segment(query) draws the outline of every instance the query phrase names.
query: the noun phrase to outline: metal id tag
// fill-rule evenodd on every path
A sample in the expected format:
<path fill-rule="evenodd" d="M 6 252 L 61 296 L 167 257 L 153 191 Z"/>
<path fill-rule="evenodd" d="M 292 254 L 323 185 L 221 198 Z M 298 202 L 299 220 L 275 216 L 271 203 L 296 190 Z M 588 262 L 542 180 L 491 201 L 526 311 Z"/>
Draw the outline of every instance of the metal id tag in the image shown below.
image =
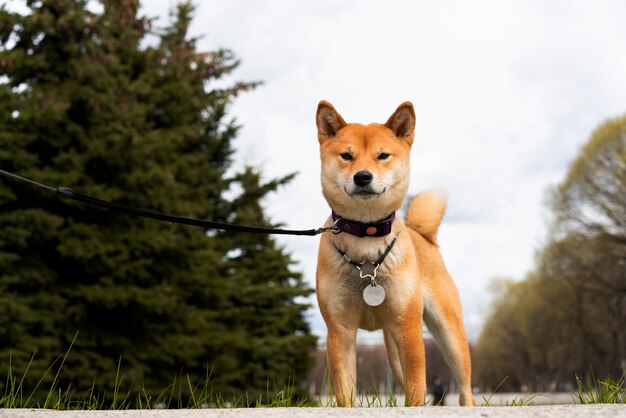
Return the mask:
<path fill-rule="evenodd" d="M 366 303 L 370 306 L 374 307 L 380 305 L 384 301 L 385 297 L 385 289 L 380 285 L 376 285 L 370 284 L 366 286 L 363 292 L 363 298 Z"/>

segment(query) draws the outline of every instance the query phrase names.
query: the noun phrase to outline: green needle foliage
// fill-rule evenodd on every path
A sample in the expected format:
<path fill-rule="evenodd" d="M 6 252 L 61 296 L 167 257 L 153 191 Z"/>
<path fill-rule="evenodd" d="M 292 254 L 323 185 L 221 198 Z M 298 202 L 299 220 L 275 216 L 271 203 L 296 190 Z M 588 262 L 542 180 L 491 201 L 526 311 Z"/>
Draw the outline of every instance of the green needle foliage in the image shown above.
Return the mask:
<path fill-rule="evenodd" d="M 50 386 L 91 389 L 91 393 L 130 393 L 129 398 L 153 399 L 177 376 L 188 376 L 189 382 L 201 382 L 212 369 L 211 383 L 217 393 L 238 393 L 245 390 L 255 399 L 266 391 L 269 378 L 278 388 L 305 375 L 314 341 L 303 318 L 309 291 L 293 268 L 290 256 L 270 237 L 207 233 L 201 229 L 142 219 L 59 200 L 49 193 L 0 177 L 0 359 L 0 391 L 11 366 L 25 392 L 39 384 L 44 398 L 31 401 L 42 403 Z M 174 9 L 169 27 L 153 29 L 152 20 L 138 15 L 138 0 L 103 0 L 97 12 L 87 0 L 27 1 L 28 13 L 21 15 L 0 6 L 0 164 L 1 168 L 53 185 L 64 185 L 100 198 L 187 217 L 270 225 L 259 202 L 289 180 L 290 176 L 265 183 L 253 168 L 231 176 L 233 144 L 239 127 L 226 111 L 236 95 L 255 87 L 256 83 L 237 82 L 225 88 L 222 80 L 239 65 L 231 50 L 220 49 L 201 54 L 196 49 L 196 40 L 187 35 L 194 8 L 186 2 Z M 50 364 L 71 345 L 78 331 L 78 336 L 59 376 L 44 373 Z M 188 384 L 171 396 L 186 400 L 191 395 Z M 234 189 L 243 191 L 233 199 L 224 198 Z"/>

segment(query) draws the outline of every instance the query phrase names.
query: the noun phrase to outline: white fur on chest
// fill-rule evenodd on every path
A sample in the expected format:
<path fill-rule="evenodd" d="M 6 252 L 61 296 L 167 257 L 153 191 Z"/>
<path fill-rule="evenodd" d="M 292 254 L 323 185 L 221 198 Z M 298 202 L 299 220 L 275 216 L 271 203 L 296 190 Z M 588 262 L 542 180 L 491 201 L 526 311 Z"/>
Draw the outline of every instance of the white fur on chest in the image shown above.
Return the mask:
<path fill-rule="evenodd" d="M 372 307 L 366 304 L 363 298 L 363 292 L 366 287 L 371 284 L 371 279 L 365 275 L 372 273 L 374 266 L 370 263 L 376 261 L 384 252 L 393 239 L 392 235 L 378 239 L 358 238 L 358 252 L 352 248 L 339 246 L 349 244 L 352 237 L 346 237 L 340 242 L 335 240 L 334 245 L 351 259 L 358 263 L 365 260 L 365 264 L 362 268 L 362 272 L 342 257 L 338 250 L 334 262 L 339 280 L 334 281 L 333 295 L 337 302 L 336 308 L 341 309 L 344 316 L 349 316 L 358 323 L 358 327 L 367 330 L 373 330 L 382 328 L 387 319 L 403 309 L 407 301 L 407 295 L 412 295 L 418 279 L 409 271 L 405 271 L 401 269 L 405 249 L 400 241 L 396 242 L 379 267 L 376 276 L 376 284 L 385 290 L 385 299 L 382 304 L 376 307 Z"/>

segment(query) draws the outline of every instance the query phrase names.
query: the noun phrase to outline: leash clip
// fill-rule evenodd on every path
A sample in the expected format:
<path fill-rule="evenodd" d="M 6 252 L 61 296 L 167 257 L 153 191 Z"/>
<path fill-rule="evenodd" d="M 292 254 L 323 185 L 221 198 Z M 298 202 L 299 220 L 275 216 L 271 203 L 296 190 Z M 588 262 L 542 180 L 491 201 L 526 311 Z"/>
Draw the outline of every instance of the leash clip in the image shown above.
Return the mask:
<path fill-rule="evenodd" d="M 327 232 L 331 232 L 336 235 L 342 232 L 337 226 L 337 224 L 341 219 L 342 218 L 338 218 L 338 219 L 334 221 L 333 225 L 329 227 L 325 227 L 319 228 L 316 230 L 315 235 L 316 235 Z"/>

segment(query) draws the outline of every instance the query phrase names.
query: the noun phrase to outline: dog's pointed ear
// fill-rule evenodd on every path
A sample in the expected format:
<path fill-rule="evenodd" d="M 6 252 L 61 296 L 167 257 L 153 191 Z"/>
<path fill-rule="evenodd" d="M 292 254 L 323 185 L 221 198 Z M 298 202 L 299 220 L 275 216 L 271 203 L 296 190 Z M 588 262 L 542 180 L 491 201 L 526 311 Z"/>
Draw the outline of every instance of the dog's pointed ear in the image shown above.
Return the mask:
<path fill-rule="evenodd" d="M 407 140 L 411 143 L 413 142 L 415 123 L 416 120 L 413 106 L 411 102 L 408 101 L 401 104 L 391 116 L 385 124 L 385 126 L 392 130 L 397 137 Z"/>
<path fill-rule="evenodd" d="M 347 125 L 345 121 L 342 117 L 329 102 L 322 100 L 318 105 L 316 116 L 316 122 L 318 130 L 318 138 L 320 142 L 325 139 L 335 136 L 340 129 Z"/>

